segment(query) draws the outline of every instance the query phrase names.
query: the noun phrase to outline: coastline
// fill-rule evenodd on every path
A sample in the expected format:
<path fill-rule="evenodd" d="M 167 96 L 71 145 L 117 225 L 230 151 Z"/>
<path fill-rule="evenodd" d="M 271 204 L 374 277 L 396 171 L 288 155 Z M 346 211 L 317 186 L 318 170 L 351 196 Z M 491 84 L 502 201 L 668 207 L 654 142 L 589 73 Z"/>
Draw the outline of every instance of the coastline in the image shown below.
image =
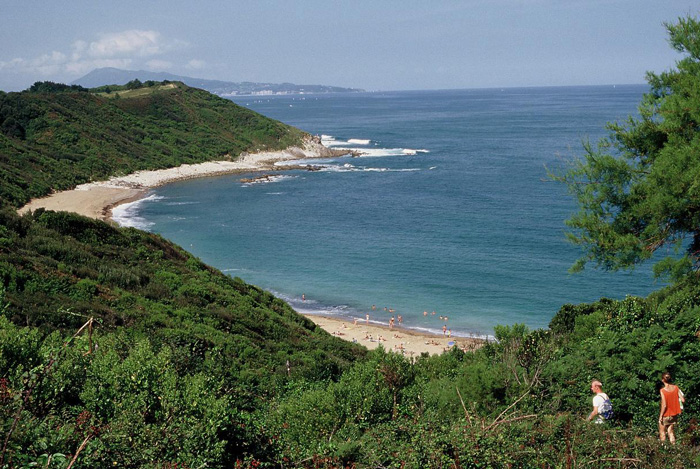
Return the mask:
<path fill-rule="evenodd" d="M 196 178 L 242 173 L 277 170 L 305 169 L 306 166 L 286 165 L 282 167 L 275 167 L 276 162 L 303 159 L 337 157 L 349 153 L 345 150 L 330 149 L 311 139 L 302 148 L 294 147 L 280 151 L 243 154 L 234 161 L 228 160 L 189 164 L 167 169 L 140 171 L 124 176 L 113 177 L 108 180 L 82 184 L 71 190 L 57 192 L 45 197 L 34 199 L 18 210 L 20 214 L 39 209 L 73 212 L 85 216 L 113 223 L 112 210 L 120 205 L 136 201 L 147 197 L 149 190 L 172 182 Z M 313 314 L 302 314 L 328 333 L 347 341 L 359 343 L 370 349 L 378 348 L 380 344 L 387 350 L 413 357 L 426 353 L 431 355 L 441 353 L 456 345 L 467 352 L 480 347 L 485 341 L 479 338 L 448 337 L 398 326 L 391 328 L 384 325 L 331 317 Z"/>
<path fill-rule="evenodd" d="M 115 176 L 108 180 L 82 184 L 70 190 L 56 192 L 45 197 L 34 199 L 17 211 L 21 214 L 41 208 L 51 210 L 72 212 L 112 223 L 112 209 L 122 204 L 131 202 L 144 198 L 150 189 L 181 180 L 230 174 L 278 170 L 300 169 L 306 167 L 294 166 L 275 167 L 276 162 L 300 159 L 336 157 L 347 153 L 347 151 L 330 149 L 309 138 L 302 147 L 292 147 L 279 151 L 252 153 L 244 153 L 234 160 L 225 160 L 183 165 L 169 169 L 139 171 L 125 176 Z"/>
<path fill-rule="evenodd" d="M 417 357 L 424 353 L 431 355 L 443 353 L 453 347 L 457 347 L 466 352 L 475 350 L 486 343 L 486 339 L 467 337 L 450 337 L 419 331 L 401 326 L 391 327 L 358 319 L 356 321 L 314 314 L 302 314 L 329 333 L 344 340 L 360 344 L 371 350 L 376 349 L 381 345 L 385 350 L 400 353 L 411 358 Z"/>

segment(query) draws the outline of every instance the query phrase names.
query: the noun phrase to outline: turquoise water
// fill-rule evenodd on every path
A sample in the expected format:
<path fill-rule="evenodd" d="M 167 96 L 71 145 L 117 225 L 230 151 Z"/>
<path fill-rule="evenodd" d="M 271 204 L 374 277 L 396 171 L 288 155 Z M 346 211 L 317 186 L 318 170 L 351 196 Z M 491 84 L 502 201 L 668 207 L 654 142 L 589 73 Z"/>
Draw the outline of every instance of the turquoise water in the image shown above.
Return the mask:
<path fill-rule="evenodd" d="M 524 323 L 533 328 L 546 326 L 562 304 L 646 294 L 659 287 L 646 266 L 628 274 L 590 270 L 573 276 L 566 272 L 580 252 L 564 240 L 564 221 L 576 208 L 562 185 L 547 180 L 545 167 L 561 165 L 561 158 L 581 153 L 581 141 L 605 136 L 604 123 L 635 114 L 645 86 L 594 87 L 399 92 L 235 99 L 237 103 L 320 136 L 331 146 L 360 149 L 366 156 L 320 161 L 321 171 L 286 171 L 267 184 L 242 184 L 240 175 L 185 181 L 158 188 L 149 198 L 124 208 L 118 216 L 122 222 L 158 232 L 224 272 L 274 292 L 300 311 L 363 318 L 369 312 L 373 321 L 387 323 L 392 314 L 401 314 L 407 327 L 440 331 L 446 315 L 453 334 L 491 335 L 494 324 Z"/>

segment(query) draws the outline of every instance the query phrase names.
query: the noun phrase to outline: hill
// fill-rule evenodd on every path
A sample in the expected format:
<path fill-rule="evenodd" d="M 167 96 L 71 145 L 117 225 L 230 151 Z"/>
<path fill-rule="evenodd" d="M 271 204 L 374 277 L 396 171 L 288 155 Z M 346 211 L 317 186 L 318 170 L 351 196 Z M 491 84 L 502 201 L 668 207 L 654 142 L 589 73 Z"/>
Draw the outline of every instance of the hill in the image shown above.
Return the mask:
<path fill-rule="evenodd" d="M 20 217 L 14 209 L 31 197 L 116 174 L 229 157 L 259 149 L 282 149 L 302 143 L 309 135 L 198 89 L 179 83 L 132 84 L 113 92 L 92 92 L 81 87 L 39 82 L 23 93 L 0 93 L 0 358 L 0 432 L 2 439 L 0 468 L 31 467 L 67 467 L 69 455 L 81 456 L 81 467 L 159 467 L 182 460 L 184 452 L 205 463 L 229 467 L 248 454 L 271 451 L 259 427 L 259 417 L 267 412 L 269 401 L 285 389 L 339 378 L 341 372 L 367 353 L 365 349 L 329 335 L 269 293 L 206 266 L 184 250 L 154 234 L 117 227 L 69 213 L 38 210 Z"/>
<path fill-rule="evenodd" d="M 21 216 L 5 205 L 0 212 L 0 468 L 120 467 L 158 469 L 221 467 L 250 468 L 579 468 L 588 467 L 681 469 L 700 466 L 700 400 L 700 275 L 693 269 L 650 297 L 563 306 L 545 329 L 531 331 L 523 324 L 497 326 L 494 341 L 470 354 L 455 348 L 440 356 L 409 358 L 380 349 L 370 352 L 325 334 L 266 292 L 220 273 L 158 236 L 73 215 L 40 210 Z M 3 194 L 13 195 L 12 201 L 70 182 L 71 168 L 84 180 L 95 166 L 97 174 L 163 164 L 188 157 L 176 148 L 202 146 L 202 157 L 245 147 L 280 144 L 301 134 L 255 114 L 245 114 L 202 91 L 166 84 L 93 94 L 79 88 L 40 83 L 31 93 L 0 95 Z M 693 200 L 698 184 L 675 191 L 675 181 L 662 177 L 644 181 L 652 165 L 697 162 L 697 106 L 688 104 L 700 82 L 700 22 L 689 17 L 668 28 L 675 49 L 690 52 L 676 71 L 649 76 L 654 91 L 645 96 L 640 129 L 632 118 L 628 124 L 637 132 L 602 144 L 623 154 L 605 155 L 606 172 L 592 172 L 582 191 L 599 187 L 600 177 L 612 177 L 615 190 L 606 192 L 616 203 L 643 200 L 620 176 L 623 158 L 644 160 L 628 174 L 659 189 L 674 188 L 655 209 Z M 659 443 L 660 373 L 669 370 L 688 398 L 675 426 L 679 439 L 675 446 Z M 591 413 L 591 380 L 600 380 L 612 401 L 614 417 L 597 424 L 585 420 Z M 677 216 L 697 232 L 697 206 L 692 205 Z M 646 158 L 658 146 L 668 159 Z M 610 236 L 592 238 L 610 248 Z M 686 138 L 693 142 L 687 149 L 675 146 Z"/>
<path fill-rule="evenodd" d="M 200 88 L 221 96 L 261 94 L 302 94 L 360 92 L 365 90 L 324 85 L 298 85 L 291 83 L 232 82 L 217 80 L 212 80 L 176 75 L 167 72 L 135 71 L 107 67 L 93 70 L 84 76 L 73 81 L 72 84 L 78 85 L 89 88 L 93 88 L 108 85 L 122 85 L 133 80 L 148 81 L 178 81 L 195 88 Z"/>
<path fill-rule="evenodd" d="M 329 335 L 269 293 L 206 266 L 185 251 L 158 236 L 132 229 L 119 229 L 102 222 L 67 213 L 40 210 L 21 218 L 11 209 L 0 210 L 0 403 L 0 432 L 10 445 L 3 449 L 0 467 L 22 467 L 38 459 L 47 447 L 40 434 L 50 437 L 49 454 L 73 452 L 87 435 L 108 445 L 108 452 L 86 450 L 82 467 L 141 467 L 150 460 L 179 459 L 184 444 L 197 460 L 232 464 L 260 440 L 251 415 L 265 410 L 268 400 L 292 383 L 334 379 L 367 350 Z M 71 337 L 84 324 L 89 324 L 82 335 Z"/>
<path fill-rule="evenodd" d="M 149 86 L 112 93 L 94 93 L 80 87 L 40 83 L 21 93 L 0 93 L 0 197 L 4 203 L 21 206 L 32 198 L 46 195 L 52 191 L 71 188 L 79 184 L 145 169 L 159 169 L 212 160 L 234 159 L 243 152 L 284 149 L 290 146 L 301 146 L 308 134 L 204 91 L 179 83 L 153 83 Z"/>

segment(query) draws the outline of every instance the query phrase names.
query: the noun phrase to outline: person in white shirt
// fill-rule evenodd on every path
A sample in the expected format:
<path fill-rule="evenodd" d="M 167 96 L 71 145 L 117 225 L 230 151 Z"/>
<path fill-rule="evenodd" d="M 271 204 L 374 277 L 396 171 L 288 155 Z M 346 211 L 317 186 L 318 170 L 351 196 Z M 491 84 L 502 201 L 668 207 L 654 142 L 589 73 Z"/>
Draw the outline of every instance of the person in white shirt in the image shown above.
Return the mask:
<path fill-rule="evenodd" d="M 609 401 L 609 397 L 602 390 L 602 383 L 596 379 L 591 382 L 591 390 L 595 395 L 592 400 L 593 404 L 593 409 L 587 418 L 588 422 L 595 418 L 595 423 L 605 423 L 605 418 L 601 414 L 602 409 L 601 408 L 605 402 L 605 401 Z"/>

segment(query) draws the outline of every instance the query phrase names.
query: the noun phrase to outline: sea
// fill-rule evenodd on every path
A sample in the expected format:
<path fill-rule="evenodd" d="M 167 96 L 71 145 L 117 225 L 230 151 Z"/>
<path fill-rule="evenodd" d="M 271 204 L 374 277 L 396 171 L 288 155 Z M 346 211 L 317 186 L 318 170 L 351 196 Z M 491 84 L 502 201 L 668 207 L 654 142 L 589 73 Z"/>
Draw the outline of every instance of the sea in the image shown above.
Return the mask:
<path fill-rule="evenodd" d="M 567 272 L 582 251 L 565 240 L 565 222 L 578 208 L 564 185 L 548 178 L 548 170 L 558 170 L 583 153 L 583 144 L 607 136 L 606 124 L 637 116 L 637 107 L 648 88 L 642 85 L 377 92 L 306 95 L 232 97 L 239 104 L 319 136 L 329 147 L 353 150 L 361 156 L 304 161 L 316 170 L 274 170 L 262 183 L 245 182 L 256 174 L 230 175 L 176 182 L 153 190 L 146 198 L 115 210 L 116 222 L 158 233 L 187 249 L 205 263 L 276 294 L 299 312 L 365 320 L 387 325 L 392 316 L 401 316 L 403 327 L 439 333 L 444 325 L 456 336 L 492 337 L 494 326 L 521 323 L 532 329 L 545 328 L 562 305 L 651 293 L 664 285 L 654 279 L 650 266 L 643 265 L 630 272 L 609 272 L 589 267 L 578 275 Z"/>

